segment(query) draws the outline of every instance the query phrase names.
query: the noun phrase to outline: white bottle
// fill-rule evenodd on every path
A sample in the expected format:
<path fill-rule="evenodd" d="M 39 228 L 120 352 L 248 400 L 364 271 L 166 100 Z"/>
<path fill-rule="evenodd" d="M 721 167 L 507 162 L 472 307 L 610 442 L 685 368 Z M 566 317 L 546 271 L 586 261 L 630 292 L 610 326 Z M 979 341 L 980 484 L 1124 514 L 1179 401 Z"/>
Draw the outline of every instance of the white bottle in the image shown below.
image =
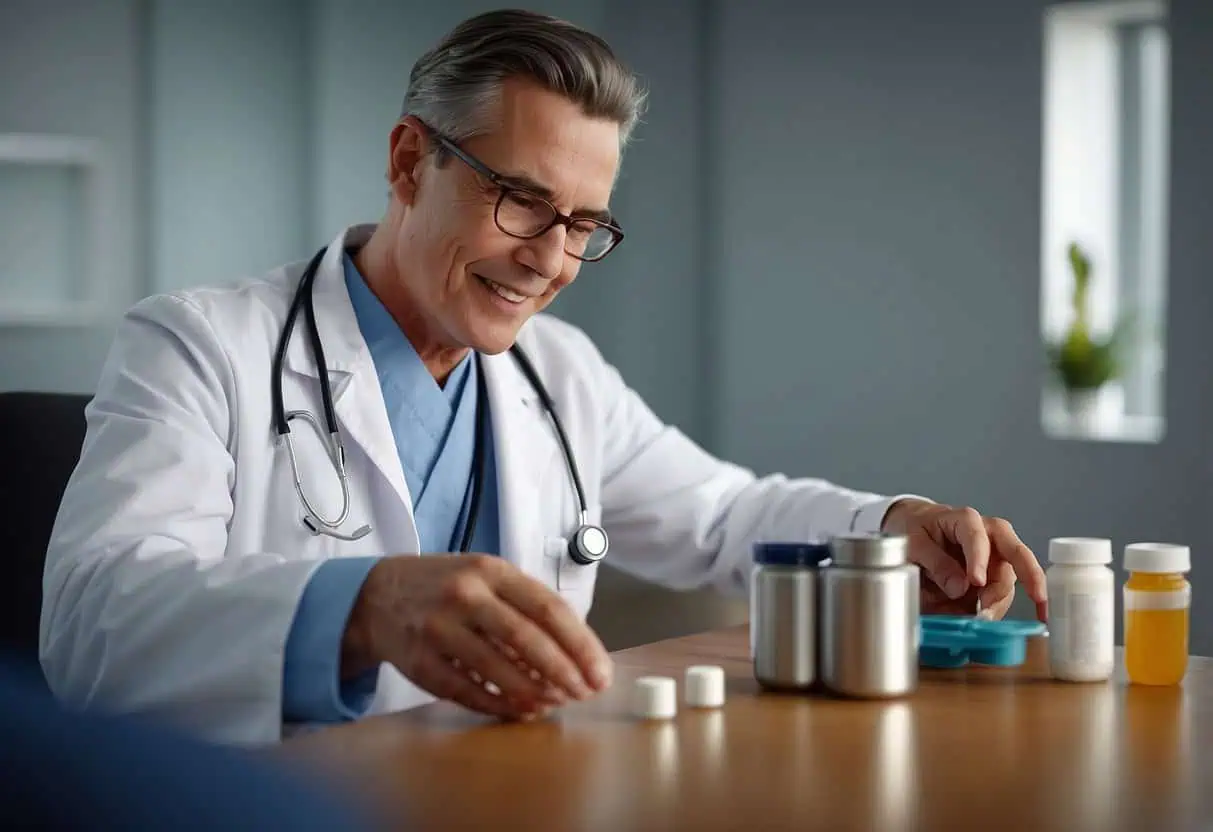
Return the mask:
<path fill-rule="evenodd" d="M 1108 565 L 1112 559 L 1111 540 L 1091 538 L 1054 538 L 1049 543 L 1050 567 L 1047 572 L 1049 647 L 1050 671 L 1054 678 L 1074 682 L 1090 682 L 1108 680 L 1114 670 L 1115 574 Z"/>

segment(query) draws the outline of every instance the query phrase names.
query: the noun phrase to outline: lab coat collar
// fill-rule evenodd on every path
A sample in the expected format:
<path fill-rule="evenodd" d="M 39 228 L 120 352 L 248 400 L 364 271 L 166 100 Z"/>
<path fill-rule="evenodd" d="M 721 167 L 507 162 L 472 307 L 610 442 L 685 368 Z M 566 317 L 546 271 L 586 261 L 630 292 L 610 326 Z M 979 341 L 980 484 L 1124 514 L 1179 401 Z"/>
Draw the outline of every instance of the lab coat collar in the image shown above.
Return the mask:
<path fill-rule="evenodd" d="M 367 242 L 376 228 L 372 223 L 347 227 L 330 243 L 319 266 L 313 287 L 313 298 L 317 325 L 331 382 L 338 383 L 341 375 L 350 374 L 370 364 L 370 354 L 364 338 L 345 282 L 344 255 L 347 250 L 356 250 Z M 541 408 L 541 403 L 536 392 L 508 352 L 492 356 L 482 356 L 489 375 L 499 374 L 498 394 Z M 306 332 L 306 317 L 301 309 L 286 355 L 287 366 L 293 371 L 315 378 L 319 375 Z M 290 279 L 287 303 L 291 300 L 302 274 L 301 270 Z"/>
<path fill-rule="evenodd" d="M 337 385 L 343 376 L 370 365 L 370 354 L 364 338 L 345 282 L 344 255 L 346 251 L 362 248 L 375 230 L 375 224 L 362 224 L 347 227 L 330 243 L 319 266 L 313 287 L 313 298 L 317 325 L 331 382 Z M 482 356 L 489 374 L 500 373 L 499 394 L 524 402 L 529 406 L 542 406 L 538 396 L 512 357 L 507 352 L 492 356 Z M 316 379 L 319 375 L 306 332 L 306 318 L 301 309 L 287 352 L 286 364 L 293 371 Z M 302 269 L 291 277 L 288 293 L 288 305 L 302 274 Z"/>
<path fill-rule="evenodd" d="M 538 489 L 560 445 L 539 396 L 509 352 L 482 356 L 496 453 L 502 556 L 532 574 L 541 574 L 544 556 L 539 535 Z M 343 256 L 347 249 L 363 246 L 374 230 L 373 224 L 348 227 L 332 241 L 320 264 L 313 287 L 316 321 L 329 371 L 338 420 L 351 439 L 361 445 L 408 509 L 411 503 L 376 373 L 345 284 Z M 315 378 L 319 376 L 306 333 L 306 319 L 301 313 L 287 351 L 287 366 L 293 371 Z M 299 277 L 295 274 L 287 302 Z"/>
<path fill-rule="evenodd" d="M 317 271 L 312 290 L 317 327 L 332 383 L 339 383 L 341 375 L 352 373 L 371 360 L 345 283 L 343 257 L 346 250 L 363 246 L 374 231 L 373 223 L 346 228 L 329 244 Z M 319 376 L 316 360 L 313 356 L 307 333 L 307 321 L 304 310 L 300 310 L 286 355 L 286 365 L 293 371 L 315 378 Z M 302 273 L 302 268 L 298 274 L 293 274 L 289 283 L 288 304 L 293 297 Z"/>
<path fill-rule="evenodd" d="M 316 323 L 328 372 L 336 419 L 346 442 L 360 447 L 397 495 L 412 521 L 411 500 L 370 351 L 362 335 L 345 280 L 343 259 L 345 251 L 365 244 L 374 229 L 374 225 L 359 225 L 345 229 L 329 245 L 319 265 L 313 285 L 313 299 Z M 315 379 L 319 377 L 317 363 L 312 353 L 305 312 L 301 309 L 287 350 L 286 365 L 290 371 Z M 302 274 L 302 269 L 289 272 L 287 304 L 292 300 Z"/>

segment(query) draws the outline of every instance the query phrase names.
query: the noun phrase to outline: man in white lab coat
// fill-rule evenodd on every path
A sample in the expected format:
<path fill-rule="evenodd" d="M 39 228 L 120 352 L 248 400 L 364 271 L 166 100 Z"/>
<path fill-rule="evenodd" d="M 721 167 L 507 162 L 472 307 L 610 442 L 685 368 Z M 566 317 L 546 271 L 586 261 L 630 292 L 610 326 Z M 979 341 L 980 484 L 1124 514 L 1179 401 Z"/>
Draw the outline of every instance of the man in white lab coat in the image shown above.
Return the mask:
<path fill-rule="evenodd" d="M 617 246 L 624 235 L 609 206 L 623 148 L 641 110 L 643 94 L 603 41 L 567 23 L 521 12 L 499 12 L 467 20 L 418 62 L 387 147 L 388 208 L 378 225 L 350 227 L 312 259 L 230 287 L 194 289 L 145 299 L 126 315 L 88 411 L 88 435 L 54 530 L 46 566 L 41 651 L 46 678 L 58 696 L 79 704 L 165 715 L 217 741 L 276 741 L 288 723 L 331 723 L 445 698 L 505 718 L 529 718 L 568 701 L 592 696 L 611 682 L 610 658 L 585 622 L 606 533 L 612 563 L 668 586 L 745 591 L 753 540 L 819 540 L 850 531 L 905 533 L 923 574 L 925 611 L 980 604 L 994 616 L 1005 614 L 1018 579 L 1045 617 L 1045 584 L 1040 565 L 1005 521 L 907 496 L 883 497 L 812 479 L 762 477 L 710 456 L 674 428 L 661 423 L 578 329 L 541 313 L 558 293 Z"/>

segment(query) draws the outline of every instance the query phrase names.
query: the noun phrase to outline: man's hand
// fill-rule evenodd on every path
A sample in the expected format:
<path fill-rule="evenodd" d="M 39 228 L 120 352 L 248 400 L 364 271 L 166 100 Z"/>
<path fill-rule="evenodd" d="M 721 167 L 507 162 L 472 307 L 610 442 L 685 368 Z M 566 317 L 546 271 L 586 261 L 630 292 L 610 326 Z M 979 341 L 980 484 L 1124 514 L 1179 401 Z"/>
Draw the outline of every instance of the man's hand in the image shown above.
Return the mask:
<path fill-rule="evenodd" d="M 405 555 L 385 558 L 372 568 L 353 607 L 343 644 L 343 675 L 354 674 L 388 661 L 415 684 L 440 698 L 455 701 L 473 710 L 506 718 L 530 718 L 571 699 L 586 699 L 610 685 L 611 661 L 600 640 L 557 594 L 502 559 L 485 555 Z"/>
<path fill-rule="evenodd" d="M 1022 581 L 1030 598 L 1035 602 L 1038 620 L 1047 621 L 1047 595 L 1045 574 L 1034 554 L 1017 536 L 1009 523 L 1001 518 L 984 517 L 972 508 L 959 508 L 912 499 L 896 502 L 886 514 L 881 531 L 908 536 L 909 560 L 920 566 L 929 580 L 923 587 L 923 612 L 973 614 L 979 601 L 983 615 L 1000 620 L 1006 613 L 1013 599 L 1016 581 Z"/>

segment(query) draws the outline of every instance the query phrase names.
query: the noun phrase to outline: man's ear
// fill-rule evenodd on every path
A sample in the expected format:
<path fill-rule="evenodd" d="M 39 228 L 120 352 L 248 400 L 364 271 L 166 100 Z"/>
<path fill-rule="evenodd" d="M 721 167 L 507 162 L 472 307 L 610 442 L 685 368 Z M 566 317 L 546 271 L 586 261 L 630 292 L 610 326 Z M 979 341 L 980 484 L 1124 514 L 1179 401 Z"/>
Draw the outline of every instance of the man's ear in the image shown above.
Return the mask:
<path fill-rule="evenodd" d="M 413 116 L 407 116 L 396 123 L 390 135 L 388 164 L 385 177 L 388 182 L 390 191 L 401 204 L 410 205 L 416 197 L 419 175 L 421 166 L 429 147 L 429 140 L 424 126 Z"/>

